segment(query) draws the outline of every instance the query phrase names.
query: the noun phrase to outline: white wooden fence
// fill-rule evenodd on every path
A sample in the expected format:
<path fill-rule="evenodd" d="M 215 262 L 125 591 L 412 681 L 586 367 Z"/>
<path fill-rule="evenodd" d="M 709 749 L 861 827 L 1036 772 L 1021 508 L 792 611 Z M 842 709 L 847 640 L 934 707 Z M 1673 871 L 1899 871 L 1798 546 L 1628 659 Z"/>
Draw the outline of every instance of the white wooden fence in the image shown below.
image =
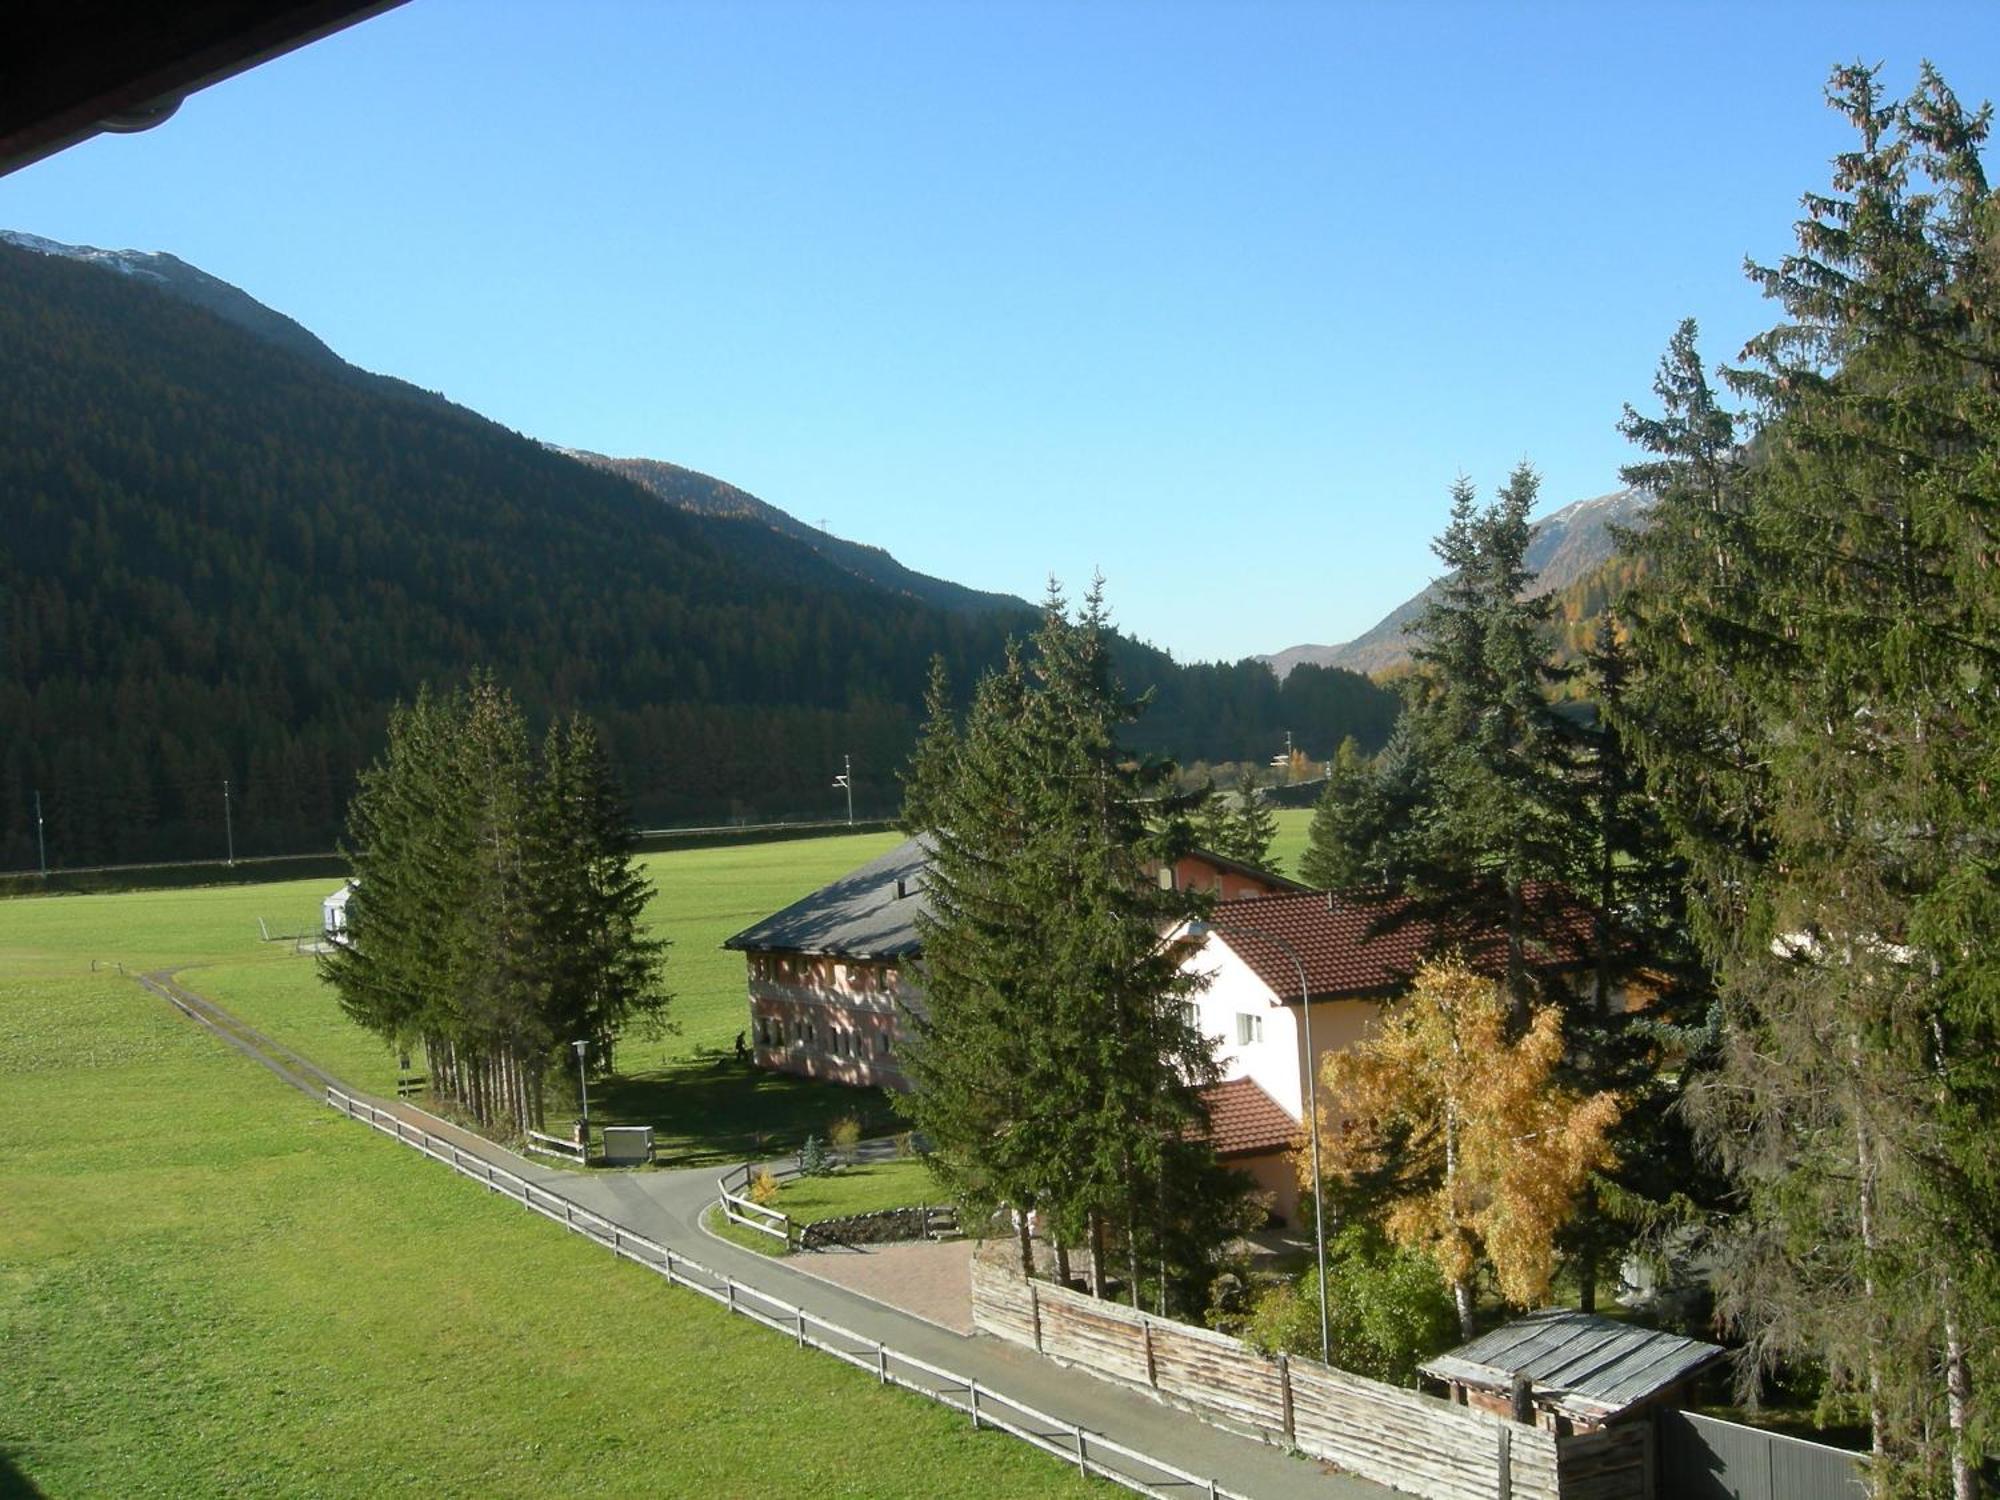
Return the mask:
<path fill-rule="evenodd" d="M 329 1086 L 327 1104 L 610 1250 L 615 1257 L 633 1262 L 777 1332 L 874 1374 L 881 1385 L 897 1385 L 969 1416 L 975 1429 L 993 1427 L 1076 1466 L 1081 1473 L 1100 1476 L 1135 1492 L 1168 1500 L 1195 1495 L 1210 1500 L 1250 1500 L 1220 1484 L 1025 1404 L 958 1373 L 901 1352 L 726 1275 L 633 1232 L 387 1111 Z"/>
<path fill-rule="evenodd" d="M 788 1250 L 797 1243 L 799 1226 L 785 1213 L 757 1203 L 749 1196 L 752 1182 L 758 1168 L 748 1163 L 726 1170 L 717 1180 L 718 1202 L 727 1222 L 778 1239 Z M 762 1169 L 779 1179 L 800 1175 L 797 1170 L 780 1165 Z"/>

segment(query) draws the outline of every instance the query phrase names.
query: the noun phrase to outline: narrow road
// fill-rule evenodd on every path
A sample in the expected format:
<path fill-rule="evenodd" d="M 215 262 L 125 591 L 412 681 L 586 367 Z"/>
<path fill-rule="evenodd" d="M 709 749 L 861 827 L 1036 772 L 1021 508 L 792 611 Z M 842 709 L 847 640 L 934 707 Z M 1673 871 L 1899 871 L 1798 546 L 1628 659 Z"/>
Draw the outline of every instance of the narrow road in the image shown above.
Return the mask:
<path fill-rule="evenodd" d="M 1066 1368 L 1021 1347 L 986 1336 L 965 1337 L 716 1238 L 701 1230 L 699 1219 L 717 1195 L 713 1168 L 663 1172 L 582 1172 L 541 1165 L 404 1102 L 373 1098 L 354 1089 L 179 983 L 175 971 L 157 971 L 137 982 L 288 1083 L 320 1101 L 330 1085 L 521 1179 L 737 1281 L 915 1357 L 965 1374 L 986 1388 L 1201 1475 L 1254 1500 L 1395 1500 L 1397 1492 L 1202 1421 L 1133 1388 Z"/>

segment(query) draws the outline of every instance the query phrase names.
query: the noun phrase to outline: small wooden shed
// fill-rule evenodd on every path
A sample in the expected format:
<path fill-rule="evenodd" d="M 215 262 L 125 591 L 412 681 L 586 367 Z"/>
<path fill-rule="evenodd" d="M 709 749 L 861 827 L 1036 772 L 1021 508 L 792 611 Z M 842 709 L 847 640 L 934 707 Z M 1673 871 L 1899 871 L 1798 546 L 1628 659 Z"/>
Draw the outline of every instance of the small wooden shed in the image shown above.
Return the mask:
<path fill-rule="evenodd" d="M 1720 1346 L 1571 1309 L 1551 1308 L 1528 1314 L 1421 1365 L 1420 1374 L 1445 1389 L 1452 1400 L 1564 1434 L 1591 1431 L 1645 1417 L 1661 1405 L 1685 1404 L 1692 1384 L 1727 1352 Z"/>

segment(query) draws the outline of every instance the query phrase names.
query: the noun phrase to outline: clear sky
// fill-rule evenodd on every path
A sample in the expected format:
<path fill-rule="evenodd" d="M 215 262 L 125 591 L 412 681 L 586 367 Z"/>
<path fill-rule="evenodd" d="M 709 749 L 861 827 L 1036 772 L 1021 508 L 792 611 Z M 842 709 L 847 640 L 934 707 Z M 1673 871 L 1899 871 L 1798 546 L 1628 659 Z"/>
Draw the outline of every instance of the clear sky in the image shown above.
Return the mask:
<path fill-rule="evenodd" d="M 1739 266 L 1786 251 L 1798 200 L 1848 141 L 1821 94 L 1833 62 L 1880 61 L 1899 92 L 1927 56 L 1968 100 L 2000 93 L 2000 8 L 1989 4 L 1373 5 L 1238 3 L 773 3 L 416 1 L 200 95 L 157 131 L 96 140 L 0 181 L 0 225 L 98 246 L 170 250 L 299 319 L 352 361 L 419 382 L 537 438 L 695 466 L 939 576 L 1034 597 L 1051 571 L 1076 584 L 1101 567 L 1120 622 L 1184 658 L 1224 658 L 1353 636 L 1424 582 L 1449 483 L 1461 469 L 1488 491 L 1524 455 L 1544 473 L 1544 509 L 1616 487 L 1620 403 L 1647 400 L 1653 365 L 1679 317 L 1699 316 L 1711 360 L 1727 358 L 1766 318 Z"/>

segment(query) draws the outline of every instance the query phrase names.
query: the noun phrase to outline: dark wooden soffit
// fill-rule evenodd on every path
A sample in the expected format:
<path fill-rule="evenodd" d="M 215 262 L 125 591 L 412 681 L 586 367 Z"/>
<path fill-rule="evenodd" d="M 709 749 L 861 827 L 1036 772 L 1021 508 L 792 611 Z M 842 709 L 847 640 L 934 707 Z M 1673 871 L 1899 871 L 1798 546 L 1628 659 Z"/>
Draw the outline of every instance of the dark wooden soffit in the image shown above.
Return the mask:
<path fill-rule="evenodd" d="M 401 4 L 404 0 L 12 0 L 0 12 L 0 176 L 101 132 L 143 130 L 168 118 L 186 95 Z"/>

